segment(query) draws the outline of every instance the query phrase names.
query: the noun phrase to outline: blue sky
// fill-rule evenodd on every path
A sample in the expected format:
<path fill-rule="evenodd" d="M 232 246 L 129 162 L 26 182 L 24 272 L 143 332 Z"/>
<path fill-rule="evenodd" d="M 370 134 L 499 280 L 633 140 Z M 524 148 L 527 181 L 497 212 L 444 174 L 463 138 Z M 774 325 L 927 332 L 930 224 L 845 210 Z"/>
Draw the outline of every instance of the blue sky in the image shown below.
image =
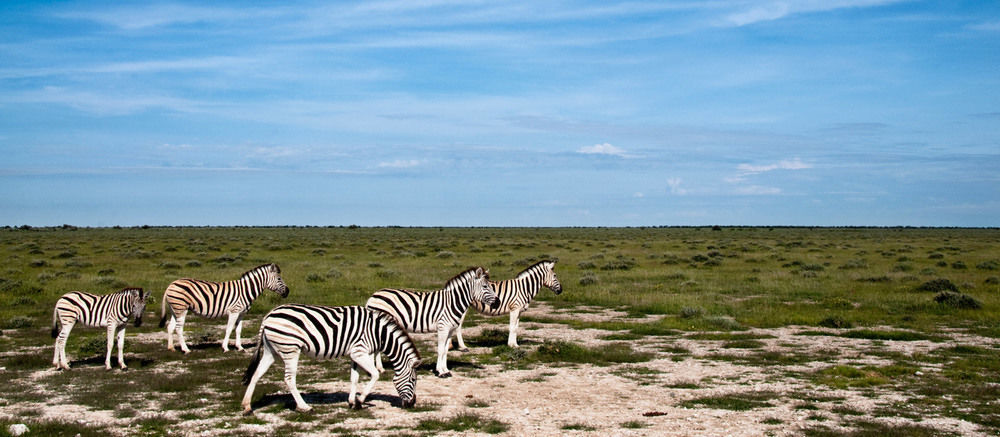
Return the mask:
<path fill-rule="evenodd" d="M 435 226 L 849 225 L 998 226 L 1000 215 L 1000 3 L 869 0 L 764 1 L 494 2 L 415 1 L 355 2 L 3 2 L 0 15 L 0 225 L 376 225 Z"/>

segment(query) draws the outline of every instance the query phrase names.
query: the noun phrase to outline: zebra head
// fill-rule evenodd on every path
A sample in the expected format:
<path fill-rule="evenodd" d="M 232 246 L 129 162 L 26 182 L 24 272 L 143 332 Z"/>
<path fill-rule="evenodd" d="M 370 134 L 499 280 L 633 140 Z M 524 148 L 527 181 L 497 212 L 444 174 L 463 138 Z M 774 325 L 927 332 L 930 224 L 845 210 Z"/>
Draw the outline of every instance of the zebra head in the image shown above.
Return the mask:
<path fill-rule="evenodd" d="M 281 272 L 277 264 L 271 263 L 266 268 L 266 272 L 265 287 L 279 294 L 282 298 L 286 298 L 290 291 L 288 287 L 284 282 L 280 274 Z"/>
<path fill-rule="evenodd" d="M 397 390 L 403 408 L 410 408 L 414 406 L 416 402 L 416 398 L 415 387 L 417 375 L 417 369 L 421 363 L 420 357 L 409 357 L 403 364 L 395 369 L 395 374 L 393 377 L 393 382 Z"/>
<path fill-rule="evenodd" d="M 548 261 L 543 263 L 544 271 L 542 285 L 551 289 L 557 295 L 562 292 L 562 287 L 554 271 L 555 261 Z"/>
<path fill-rule="evenodd" d="M 473 299 L 480 302 L 487 307 L 496 308 L 500 302 L 492 285 L 489 280 L 489 272 L 481 267 L 477 267 L 475 273 L 472 286 L 473 294 Z"/>
<path fill-rule="evenodd" d="M 130 288 L 130 289 L 123 290 L 127 292 L 127 301 L 130 307 L 130 311 L 129 316 L 134 318 L 134 327 L 140 327 L 142 323 L 142 318 L 150 294 L 145 294 L 143 288 Z"/>

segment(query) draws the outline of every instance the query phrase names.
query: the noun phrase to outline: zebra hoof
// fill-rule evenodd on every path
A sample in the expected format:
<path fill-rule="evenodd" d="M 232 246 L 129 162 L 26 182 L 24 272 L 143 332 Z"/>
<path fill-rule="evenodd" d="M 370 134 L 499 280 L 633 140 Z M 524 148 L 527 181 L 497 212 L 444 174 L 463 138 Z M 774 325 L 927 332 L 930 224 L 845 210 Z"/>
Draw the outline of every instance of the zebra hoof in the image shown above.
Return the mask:
<path fill-rule="evenodd" d="M 242 415 L 245 416 L 252 416 L 253 414 L 253 412 L 251 408 L 244 408 L 242 412 Z"/>
<path fill-rule="evenodd" d="M 452 376 L 451 372 L 444 372 L 446 373 L 442 373 L 438 374 L 438 377 L 443 379 L 452 377 Z"/>
<path fill-rule="evenodd" d="M 308 412 L 312 410 L 312 408 L 308 406 L 300 406 L 302 407 L 297 406 L 295 409 L 297 412 L 304 413 Z"/>
<path fill-rule="evenodd" d="M 470 349 L 466 347 L 462 347 L 464 348 L 459 348 L 458 351 L 461 352 L 465 353 L 470 351 Z"/>
<path fill-rule="evenodd" d="M 354 401 L 356 402 L 350 404 L 350 408 L 354 410 L 361 410 L 363 407 L 363 405 L 361 401 Z"/>

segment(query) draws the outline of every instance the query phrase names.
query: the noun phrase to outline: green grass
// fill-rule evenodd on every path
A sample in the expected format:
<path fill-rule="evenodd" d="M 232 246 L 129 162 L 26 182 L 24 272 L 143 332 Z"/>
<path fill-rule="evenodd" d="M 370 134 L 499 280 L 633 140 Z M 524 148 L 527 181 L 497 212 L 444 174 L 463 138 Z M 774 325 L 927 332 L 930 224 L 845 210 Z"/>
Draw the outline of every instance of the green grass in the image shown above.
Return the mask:
<path fill-rule="evenodd" d="M 503 422 L 489 418 L 485 418 L 476 414 L 470 413 L 462 413 L 444 420 L 436 419 L 428 419 L 420 421 L 415 428 L 417 431 L 437 432 L 454 431 L 460 432 L 473 431 L 491 434 L 497 434 L 505 432 L 509 429 L 509 425 Z"/>
<path fill-rule="evenodd" d="M 758 408 L 764 408 L 774 406 L 769 401 L 777 397 L 774 393 L 768 392 L 747 392 L 734 394 L 711 396 L 692 399 L 681 402 L 680 405 L 687 408 L 707 408 L 722 409 L 736 411 L 745 411 Z"/>
<path fill-rule="evenodd" d="M 69 401 L 136 422 L 151 406 L 146 399 L 154 396 L 160 409 L 184 420 L 195 417 L 220 421 L 238 411 L 241 392 L 238 382 L 249 355 L 221 352 L 222 321 L 190 317 L 186 326 L 191 342 L 200 346 L 187 356 L 165 351 L 162 344 L 134 342 L 135 335 L 158 332 L 159 300 L 167 284 L 180 276 L 229 281 L 257 264 L 277 262 L 291 291 L 288 301 L 266 291 L 253 305 L 243 333 L 252 338 L 262 315 L 284 301 L 328 305 L 362 304 L 379 287 L 437 289 L 451 276 L 471 265 L 489 266 L 493 279 L 508 279 L 532 262 L 544 258 L 559 259 L 556 270 L 565 292 L 558 296 L 544 289 L 535 298 L 572 315 L 555 317 L 534 306 L 521 317 L 524 323 L 556 323 L 575 329 L 602 329 L 606 347 L 588 347 L 536 337 L 523 339 L 521 349 L 506 348 L 506 319 L 470 315 L 467 326 L 484 325 L 483 332 L 468 343 L 488 349 L 484 354 L 452 355 L 458 373 L 475 374 L 477 367 L 500 362 L 508 368 L 537 368 L 540 376 L 548 366 L 591 364 L 607 367 L 634 384 L 662 384 L 666 378 L 633 366 L 654 359 L 725 361 L 774 370 L 773 378 L 797 378 L 819 390 L 842 387 L 860 392 L 891 391 L 913 398 L 910 406 L 883 405 L 880 413 L 951 417 L 979 424 L 990 434 L 1000 430 L 1000 415 L 994 411 L 1000 370 L 996 347 L 945 343 L 947 329 L 1000 339 L 1000 281 L 997 277 L 1000 229 L 812 228 L 512 228 L 71 228 L 0 229 L 0 329 L 2 409 L 28 402 L 46 402 L 57 389 Z M 103 371 L 104 331 L 77 327 L 67 345 L 75 370 L 32 379 L 28 375 L 50 367 L 52 340 L 48 335 L 54 301 L 69 290 L 109 293 L 124 285 L 143 287 L 154 295 L 141 328 L 127 328 L 126 357 L 131 371 Z M 748 333 L 747 328 L 770 328 L 790 325 L 824 327 L 806 335 L 835 335 L 864 346 L 859 353 L 887 360 L 893 364 L 828 366 L 814 372 L 793 372 L 780 367 L 837 360 L 837 351 L 802 351 L 789 340 L 776 351 L 759 348 L 769 338 Z M 348 383 L 348 361 L 321 364 L 305 357 L 298 382 L 304 393 L 325 399 L 309 387 L 316 383 Z M 284 421 L 293 419 L 278 364 L 270 370 L 258 388 L 254 401 L 269 400 L 262 409 Z M 956 289 L 980 305 L 977 310 L 936 303 L 934 286 Z M 938 342 L 931 352 L 906 355 L 887 352 L 885 342 Z M 674 341 L 715 342 L 711 355 L 694 357 L 689 349 L 670 345 Z M 828 423 L 813 423 L 815 433 L 836 418 L 852 420 L 853 410 L 822 405 Z M 92 435 L 101 431 L 71 424 L 39 423 L 39 427 L 66 427 L 68 431 L 49 434 Z M 682 390 L 730 383 L 719 380 L 680 382 L 663 390 Z M 626 312 L 627 317 L 572 317 L 583 313 L 600 315 L 603 308 Z M 344 405 L 317 404 L 342 419 L 351 414 Z M 170 425 L 151 420 L 144 424 L 153 435 Z M 918 434 L 923 428 L 900 427 L 887 430 Z M 296 422 L 281 429 L 291 432 L 303 428 Z M 854 428 L 865 433 L 872 425 L 859 424 Z M 655 353 L 636 350 L 637 341 Z M 635 320 L 650 314 L 658 320 Z M 532 327 L 522 325 L 522 338 Z M 184 368 L 184 378 L 172 372 Z"/>

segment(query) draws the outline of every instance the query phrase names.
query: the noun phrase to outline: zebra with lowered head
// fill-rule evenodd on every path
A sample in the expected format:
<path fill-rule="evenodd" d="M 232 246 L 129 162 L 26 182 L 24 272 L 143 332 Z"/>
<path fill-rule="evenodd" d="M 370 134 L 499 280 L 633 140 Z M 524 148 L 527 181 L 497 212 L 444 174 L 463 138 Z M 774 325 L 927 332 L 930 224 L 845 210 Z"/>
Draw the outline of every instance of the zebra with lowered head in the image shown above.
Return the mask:
<path fill-rule="evenodd" d="M 549 288 L 557 295 L 562 292 L 562 287 L 554 271 L 555 261 L 543 260 L 527 268 L 511 279 L 500 281 L 490 281 L 500 303 L 494 306 L 487 306 L 473 301 L 472 306 L 480 313 L 491 316 L 498 316 L 509 313 L 509 325 L 508 346 L 514 348 L 518 347 L 516 334 L 519 323 L 519 314 L 529 308 L 530 303 L 537 294 L 541 286 Z M 460 325 L 456 334 L 459 350 L 468 351 L 463 339 Z"/>
<path fill-rule="evenodd" d="M 213 282 L 195 279 L 180 279 L 173 282 L 167 287 L 162 301 L 160 327 L 167 326 L 168 349 L 173 350 L 173 333 L 176 329 L 181 349 L 185 354 L 191 352 L 184 339 L 183 328 L 188 311 L 207 318 L 228 317 L 225 336 L 222 342 L 222 350 L 229 351 L 228 345 L 231 334 L 235 327 L 235 345 L 238 350 L 243 350 L 241 342 L 242 320 L 253 302 L 265 289 L 272 290 L 284 298 L 288 296 L 289 290 L 280 275 L 280 268 L 274 263 L 258 266 L 246 272 L 237 280 L 224 282 Z M 169 305 L 170 313 L 166 313 Z M 170 319 L 167 325 L 168 314 Z"/>
<path fill-rule="evenodd" d="M 118 362 L 122 370 L 126 370 L 123 354 L 125 327 L 129 317 L 134 317 L 134 326 L 139 327 L 142 322 L 142 315 L 145 310 L 148 297 L 141 288 L 127 288 L 107 295 L 99 295 L 78 291 L 72 291 L 65 294 L 57 300 L 53 315 L 52 337 L 56 338 L 53 364 L 56 369 L 70 369 L 65 350 L 67 339 L 74 325 L 78 323 L 88 327 L 107 327 L 107 350 L 105 364 L 106 369 L 111 370 L 111 356 L 115 339 L 117 336 L 118 350 Z"/>
<path fill-rule="evenodd" d="M 416 400 L 415 390 L 416 370 L 420 363 L 420 356 L 410 336 L 386 314 L 359 306 L 332 307 L 290 304 L 278 306 L 265 316 L 261 324 L 257 349 L 242 380 L 247 389 L 242 404 L 244 414 L 249 414 L 254 389 L 260 378 L 274 362 L 277 354 L 285 364 L 285 381 L 299 411 L 307 411 L 311 409 L 302 398 L 296 386 L 296 375 L 299 356 L 303 352 L 316 358 L 327 359 L 348 355 L 352 359 L 351 386 L 348 402 L 352 408 L 360 409 L 381 373 L 375 366 L 374 357 L 384 352 L 395 370 L 393 381 L 404 408 L 412 407 Z M 356 398 L 359 366 L 372 376 L 360 395 Z"/>
<path fill-rule="evenodd" d="M 366 303 L 366 307 L 387 313 L 393 317 L 399 325 L 411 333 L 437 333 L 437 354 L 436 373 L 441 379 L 452 376 L 447 367 L 447 347 L 470 304 L 475 301 L 487 306 L 493 305 L 497 302 L 497 298 L 490 285 L 488 271 L 479 266 L 467 270 L 450 279 L 441 290 L 429 292 L 421 292 L 399 289 L 382 289 L 373 294 Z M 376 365 L 381 368 L 380 358 L 376 355 Z"/>

